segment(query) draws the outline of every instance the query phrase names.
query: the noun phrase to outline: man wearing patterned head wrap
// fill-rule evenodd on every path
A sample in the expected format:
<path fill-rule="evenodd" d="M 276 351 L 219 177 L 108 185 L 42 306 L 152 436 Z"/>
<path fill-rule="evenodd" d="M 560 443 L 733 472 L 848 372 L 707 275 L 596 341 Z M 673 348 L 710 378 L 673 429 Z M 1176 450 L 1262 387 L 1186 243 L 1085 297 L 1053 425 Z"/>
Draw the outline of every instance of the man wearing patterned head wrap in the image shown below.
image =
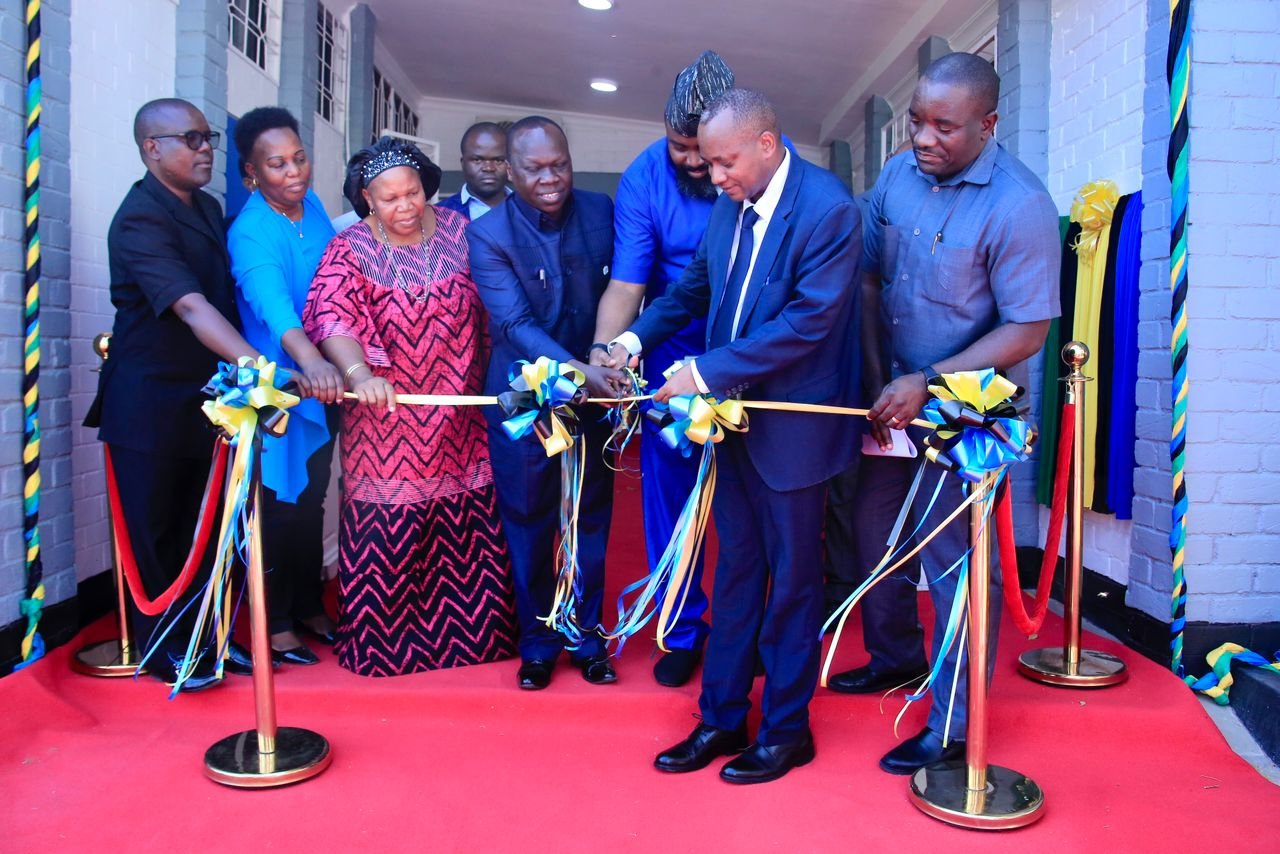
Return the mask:
<path fill-rule="evenodd" d="M 615 199 L 615 243 L 612 279 L 599 305 L 591 363 L 614 367 L 606 345 L 635 319 L 643 302 L 657 299 L 693 259 L 717 195 L 706 164 L 699 153 L 697 134 L 701 113 L 706 104 L 733 86 L 734 74 L 719 55 L 709 50 L 678 74 L 665 110 L 666 136 L 647 147 L 623 173 Z M 647 552 L 651 568 L 656 565 L 669 541 L 683 505 L 696 480 L 697 458 L 687 459 L 658 441 L 657 428 L 645 419 L 645 436 L 641 444 L 642 484 Z M 708 603 L 701 584 L 702 556 L 698 555 L 687 600 L 667 641 L 671 650 L 656 663 L 653 673 L 660 684 L 679 687 L 688 681 L 698 664 L 708 628 L 703 618 Z M 653 390 L 663 385 L 662 372 L 674 362 L 703 353 L 706 335 L 705 320 L 696 320 L 647 358 L 643 374 Z"/>

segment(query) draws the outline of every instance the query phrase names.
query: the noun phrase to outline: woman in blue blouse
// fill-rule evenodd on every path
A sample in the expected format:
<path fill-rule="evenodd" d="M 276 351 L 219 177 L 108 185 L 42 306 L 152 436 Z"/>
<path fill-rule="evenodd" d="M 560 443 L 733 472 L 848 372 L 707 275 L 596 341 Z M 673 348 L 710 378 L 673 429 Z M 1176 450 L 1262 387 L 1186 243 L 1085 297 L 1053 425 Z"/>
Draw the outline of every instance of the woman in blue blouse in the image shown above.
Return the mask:
<path fill-rule="evenodd" d="M 341 399 L 344 379 L 303 333 L 301 317 L 314 272 L 335 229 L 311 186 L 311 164 L 299 136 L 297 120 L 284 108 L 265 107 L 248 111 L 236 124 L 234 138 L 246 178 L 254 191 L 230 227 L 228 244 L 245 338 L 269 359 L 292 371 L 304 399 L 291 412 L 286 436 L 265 439 L 262 463 L 264 549 L 273 658 L 277 663 L 314 664 L 319 660 L 302 642 L 294 630 L 302 630 L 331 645 L 335 623 L 324 613 L 321 598 L 323 562 L 323 503 L 329 480 L 334 434 L 324 407 Z"/>

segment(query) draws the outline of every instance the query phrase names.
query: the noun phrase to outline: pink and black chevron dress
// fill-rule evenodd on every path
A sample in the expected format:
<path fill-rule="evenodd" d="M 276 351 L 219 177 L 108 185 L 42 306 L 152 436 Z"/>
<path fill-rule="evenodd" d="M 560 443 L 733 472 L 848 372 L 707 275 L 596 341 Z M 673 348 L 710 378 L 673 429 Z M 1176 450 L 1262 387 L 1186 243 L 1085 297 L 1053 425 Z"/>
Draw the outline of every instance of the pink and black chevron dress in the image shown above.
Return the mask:
<path fill-rule="evenodd" d="M 350 402 L 343 404 L 340 439 L 343 485 L 340 520 L 338 629 L 335 649 L 341 665 L 361 675 L 387 676 L 496 660 L 514 655 L 516 634 L 509 562 L 496 508 L 484 420 L 476 407 L 399 406 L 394 413 Z M 361 222 L 331 240 L 314 279 L 303 318 L 306 332 L 314 342 L 340 334 L 361 342 L 369 366 L 402 393 L 479 394 L 487 355 L 484 309 L 469 274 L 463 217 L 436 207 L 437 230 L 425 244 L 389 249 Z"/>

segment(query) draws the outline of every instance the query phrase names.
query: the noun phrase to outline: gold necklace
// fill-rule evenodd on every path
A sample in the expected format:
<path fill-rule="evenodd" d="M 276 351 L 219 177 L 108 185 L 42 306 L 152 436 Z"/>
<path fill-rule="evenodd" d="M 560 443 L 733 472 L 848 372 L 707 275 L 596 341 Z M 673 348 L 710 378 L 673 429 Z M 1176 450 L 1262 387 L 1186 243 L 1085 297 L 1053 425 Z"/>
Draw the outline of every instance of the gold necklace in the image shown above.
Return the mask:
<path fill-rule="evenodd" d="M 267 200 L 268 207 L 281 216 L 287 221 L 297 234 L 300 239 L 304 238 L 302 227 L 302 220 L 296 222 L 284 212 L 276 208 Z M 303 207 L 303 218 L 305 218 L 305 207 Z M 266 200 L 264 195 L 264 202 Z"/>

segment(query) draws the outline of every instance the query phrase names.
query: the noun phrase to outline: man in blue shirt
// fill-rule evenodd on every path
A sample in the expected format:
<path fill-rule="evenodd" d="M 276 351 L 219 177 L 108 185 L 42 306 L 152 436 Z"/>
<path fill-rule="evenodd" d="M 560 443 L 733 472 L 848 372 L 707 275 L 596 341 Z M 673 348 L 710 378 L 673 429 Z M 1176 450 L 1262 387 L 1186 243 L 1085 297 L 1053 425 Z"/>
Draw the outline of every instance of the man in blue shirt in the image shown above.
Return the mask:
<path fill-rule="evenodd" d="M 665 111 L 666 136 L 647 147 L 623 173 L 615 199 L 615 243 L 612 278 L 600 303 L 591 363 L 615 368 L 604 345 L 626 329 L 639 312 L 642 303 L 660 297 L 692 261 L 717 196 L 698 146 L 697 132 L 703 106 L 733 86 L 733 73 L 715 52 L 707 51 L 678 75 Z M 661 557 L 696 478 L 698 457 L 686 458 L 659 441 L 656 426 L 645 419 L 641 455 L 642 487 L 647 553 L 651 570 Z M 701 584 L 703 557 L 699 552 L 688 597 L 667 641 L 671 650 L 657 662 L 653 671 L 659 684 L 676 687 L 687 683 L 698 663 L 709 626 L 702 618 L 709 604 Z M 663 385 L 663 373 L 672 363 L 705 352 L 706 320 L 699 317 L 646 356 L 643 375 L 652 391 Z"/>
<path fill-rule="evenodd" d="M 511 191 L 507 181 L 507 132 L 499 125 L 492 122 L 479 122 L 466 129 L 460 144 L 462 170 L 465 180 L 464 186 L 459 192 L 440 201 L 439 206 L 461 213 L 473 222 L 502 202 Z"/>

